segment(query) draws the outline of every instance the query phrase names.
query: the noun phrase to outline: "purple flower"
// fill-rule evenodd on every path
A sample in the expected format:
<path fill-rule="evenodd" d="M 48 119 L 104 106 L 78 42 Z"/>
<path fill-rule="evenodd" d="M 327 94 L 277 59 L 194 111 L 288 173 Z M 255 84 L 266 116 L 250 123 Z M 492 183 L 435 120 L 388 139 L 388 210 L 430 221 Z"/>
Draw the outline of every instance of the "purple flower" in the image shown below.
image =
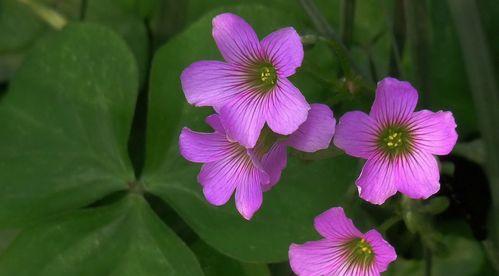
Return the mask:
<path fill-rule="evenodd" d="M 210 203 L 217 206 L 224 205 L 230 198 L 235 191 L 236 208 L 243 217 L 249 220 L 260 207 L 262 203 L 263 192 L 268 190 L 278 182 L 282 171 L 286 165 L 287 157 L 287 145 L 303 151 L 311 152 L 328 147 L 334 134 L 335 120 L 332 112 L 327 106 L 320 104 L 313 104 L 307 119 L 296 132 L 289 136 L 285 137 L 278 136 L 265 128 L 260 138 L 256 144 L 255 148 L 248 149 L 237 142 L 229 139 L 218 115 L 207 116 L 206 122 L 214 129 L 214 133 L 205 133 L 195 132 L 187 128 L 182 130 L 179 140 L 180 152 L 184 158 L 193 162 L 204 163 L 197 179 L 203 187 L 203 191 L 206 198 Z"/>
<path fill-rule="evenodd" d="M 386 241 L 383 238 L 379 232 L 373 229 L 364 234 L 359 231 L 345 214 L 341 207 L 336 207 L 328 210 L 315 218 L 314 223 L 314 227 L 324 239 L 316 241 L 310 241 L 300 245 L 292 244 L 289 249 L 289 257 L 291 268 L 297 275 L 306 276 L 336 275 L 355 276 L 367 275 L 372 276 L 378 275 L 387 269 L 388 265 L 397 258 L 394 248 Z"/>
<path fill-rule="evenodd" d="M 457 140 L 456 125 L 452 112 L 433 112 L 426 110 L 414 112 L 418 98 L 418 92 L 408 83 L 392 78 L 386 78 L 377 84 L 376 97 L 369 115 L 359 111 L 348 112 L 340 119 L 334 141 L 335 145 L 344 150 L 347 154 L 367 160 L 359 177 L 356 181 L 361 198 L 375 204 L 382 204 L 385 200 L 399 191 L 409 197 L 417 199 L 425 199 L 439 191 L 439 169 L 434 155 L 445 155 L 451 152 Z"/>
<path fill-rule="evenodd" d="M 251 26 L 241 18 L 233 14 L 226 13 L 216 16 L 213 20 L 213 36 L 220 51 L 226 62 L 214 61 L 205 61 L 195 62 L 185 69 L 181 76 L 182 88 L 189 103 L 198 106 L 212 106 L 220 115 L 220 119 L 229 137 L 247 148 L 253 148 L 266 122 L 272 131 L 282 135 L 288 135 L 296 131 L 301 124 L 306 120 L 310 107 L 301 93 L 287 78 L 295 73 L 296 69 L 300 66 L 303 58 L 303 47 L 299 36 L 293 28 L 289 27 L 278 30 L 270 34 L 260 41 Z"/>

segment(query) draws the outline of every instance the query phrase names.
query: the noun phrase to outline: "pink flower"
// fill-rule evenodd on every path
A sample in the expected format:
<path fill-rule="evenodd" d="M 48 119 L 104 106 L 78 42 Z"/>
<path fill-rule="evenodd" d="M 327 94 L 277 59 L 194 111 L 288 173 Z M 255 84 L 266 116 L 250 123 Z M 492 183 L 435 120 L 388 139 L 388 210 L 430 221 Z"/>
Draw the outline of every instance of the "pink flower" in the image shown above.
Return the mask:
<path fill-rule="evenodd" d="M 433 112 L 426 110 L 414 112 L 418 98 L 418 93 L 409 83 L 390 78 L 386 78 L 378 83 L 375 100 L 369 115 L 359 111 L 348 112 L 340 119 L 334 141 L 335 145 L 344 150 L 347 154 L 367 160 L 359 177 L 356 181 L 361 198 L 375 204 L 381 204 L 398 191 L 412 198 L 419 199 L 425 199 L 436 193 L 440 189 L 439 178 L 439 169 L 434 155 L 445 155 L 450 153 L 457 141 L 456 124 L 451 112 Z"/>
<path fill-rule="evenodd" d="M 315 218 L 314 227 L 324 239 L 316 241 L 307 242 L 301 245 L 292 244 L 289 249 L 289 259 L 292 270 L 298 275 L 305 276 L 339 275 L 352 276 L 375 276 L 386 270 L 389 264 L 394 261 L 397 257 L 395 250 L 387 241 L 385 241 L 379 232 L 373 229 L 364 234 L 359 231 L 345 214 L 341 207 L 336 207 L 328 210 Z"/>
<path fill-rule="evenodd" d="M 197 179 L 203 187 L 203 191 L 207 201 L 216 206 L 225 205 L 235 191 L 235 199 L 236 207 L 241 215 L 249 220 L 261 206 L 263 197 L 263 192 L 268 190 L 278 182 L 282 171 L 286 165 L 287 155 L 287 145 L 303 151 L 311 152 L 328 147 L 334 134 L 335 120 L 332 112 L 327 106 L 320 104 L 313 104 L 307 119 L 296 132 L 287 137 L 279 137 L 266 128 L 263 132 L 254 149 L 248 149 L 237 142 L 230 140 L 227 136 L 226 131 L 221 123 L 219 115 L 212 115 L 207 117 L 206 121 L 215 131 L 211 133 L 199 133 L 186 128 L 182 130 L 179 140 L 180 152 L 184 158 L 193 162 L 204 163 Z"/>
<path fill-rule="evenodd" d="M 220 51 L 226 62 L 214 61 L 205 61 L 195 62 L 185 69 L 181 76 L 182 87 L 188 102 L 196 106 L 212 106 L 220 115 L 220 119 L 229 137 L 247 148 L 253 148 L 266 122 L 272 131 L 282 135 L 288 135 L 296 131 L 301 124 L 306 120 L 310 107 L 301 93 L 287 78 L 295 73 L 296 69 L 300 66 L 303 58 L 303 49 L 300 38 L 296 31 L 290 27 L 275 31 L 260 41 L 251 26 L 238 16 L 230 13 L 226 13 L 216 16 L 213 20 L 213 36 Z"/>

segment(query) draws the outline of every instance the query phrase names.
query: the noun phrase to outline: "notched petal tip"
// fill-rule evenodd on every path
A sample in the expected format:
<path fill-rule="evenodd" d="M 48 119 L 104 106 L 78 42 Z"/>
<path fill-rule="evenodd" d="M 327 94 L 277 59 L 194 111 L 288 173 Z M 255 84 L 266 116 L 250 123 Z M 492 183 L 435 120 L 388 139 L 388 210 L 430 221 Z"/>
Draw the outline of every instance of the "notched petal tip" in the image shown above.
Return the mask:
<path fill-rule="evenodd" d="M 244 19 L 234 13 L 226 12 L 227 13 L 222 13 L 215 16 L 212 20 L 212 25 L 215 26 L 220 23 L 225 23 L 229 20 L 240 20 L 244 21 Z"/>
<path fill-rule="evenodd" d="M 296 71 L 296 69 L 302 65 L 304 54 L 303 47 L 300 36 L 293 27 L 286 27 L 273 32 L 268 35 L 261 41 L 262 49 L 264 52 L 266 57 L 275 67 L 280 77 L 287 77 L 293 75 Z"/>
<path fill-rule="evenodd" d="M 213 27 L 212 32 L 213 37 L 222 55 L 227 62 L 234 64 L 241 64 L 248 65 L 257 58 L 261 56 L 261 49 L 258 37 L 253 29 L 243 18 L 231 13 L 223 13 L 213 18 L 212 23 Z"/>
<path fill-rule="evenodd" d="M 329 239 L 340 240 L 345 240 L 350 239 L 354 237 L 360 237 L 362 234 L 355 226 L 352 220 L 346 216 L 345 210 L 341 207 L 334 207 L 317 216 L 314 220 L 314 228 L 324 237 Z"/>
<path fill-rule="evenodd" d="M 370 112 L 370 116 L 374 118 L 379 122 L 386 125 L 397 124 L 405 122 L 415 110 L 418 100 L 418 92 L 409 82 L 397 80 L 397 79 L 388 77 L 380 81 L 377 86 L 376 91 L 375 99 Z"/>

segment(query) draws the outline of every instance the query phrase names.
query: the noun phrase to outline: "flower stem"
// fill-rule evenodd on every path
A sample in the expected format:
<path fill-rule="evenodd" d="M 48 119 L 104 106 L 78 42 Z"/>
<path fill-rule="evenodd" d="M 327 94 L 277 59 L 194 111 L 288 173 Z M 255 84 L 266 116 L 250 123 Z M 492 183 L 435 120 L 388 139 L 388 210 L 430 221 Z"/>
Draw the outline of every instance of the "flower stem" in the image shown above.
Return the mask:
<path fill-rule="evenodd" d="M 59 30 L 63 28 L 67 23 L 67 21 L 65 17 L 59 13 L 52 9 L 40 3 L 29 0 L 17 0 L 20 2 L 26 5 L 43 20 L 48 24 L 55 29 Z"/>
<path fill-rule="evenodd" d="M 395 215 L 384 221 L 377 229 L 383 233 L 384 233 L 394 225 L 401 220 L 401 217 L 397 215 Z"/>
<path fill-rule="evenodd" d="M 432 253 L 430 249 L 426 246 L 424 246 L 424 266 L 425 276 L 431 276 L 432 272 Z"/>
<path fill-rule="evenodd" d="M 339 37 L 331 26 L 326 19 L 319 10 L 315 4 L 313 0 L 300 0 L 301 5 L 309 16 L 318 32 L 322 35 L 335 40 L 340 41 Z"/>
<path fill-rule="evenodd" d="M 354 20 L 355 10 L 355 6 L 356 0 L 341 0 L 341 25 L 340 30 L 341 38 L 346 47 L 346 48 L 350 48 L 352 42 L 353 36 Z"/>
<path fill-rule="evenodd" d="M 486 150 L 486 158 L 485 167 L 487 171 L 489 179 L 492 198 L 492 206 L 489 216 L 487 246 L 490 259 L 496 270 L 499 271 L 499 232 L 499 180 L 499 139 L 499 100 L 498 88 L 496 76 L 497 72 L 493 62 L 496 57 L 490 53 L 491 46 L 484 30 L 477 1 L 467 0 L 447 0 L 458 36 L 462 51 L 466 70 L 476 110 L 479 126 Z"/>

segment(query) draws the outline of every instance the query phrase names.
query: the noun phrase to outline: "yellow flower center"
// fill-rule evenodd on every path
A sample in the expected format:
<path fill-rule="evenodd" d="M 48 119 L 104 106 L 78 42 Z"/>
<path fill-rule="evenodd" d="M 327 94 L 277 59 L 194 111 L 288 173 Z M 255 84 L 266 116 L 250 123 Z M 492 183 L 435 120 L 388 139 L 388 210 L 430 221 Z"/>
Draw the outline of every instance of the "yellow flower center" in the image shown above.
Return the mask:
<path fill-rule="evenodd" d="M 276 83 L 277 77 L 275 70 L 273 67 L 262 67 L 260 70 L 260 78 L 262 82 L 266 84 L 273 85 Z"/>
<path fill-rule="evenodd" d="M 248 67 L 249 72 L 248 76 L 248 80 L 251 85 L 257 89 L 262 92 L 267 92 L 271 90 L 276 86 L 278 81 L 278 77 L 277 72 L 274 66 L 270 63 L 265 61 L 260 63 L 256 63 Z"/>
<path fill-rule="evenodd" d="M 407 127 L 394 125 L 385 128 L 379 133 L 377 142 L 379 148 L 386 154 L 390 157 L 395 157 L 401 154 L 404 154 L 410 152 L 412 148 L 412 137 L 410 132 Z"/>
<path fill-rule="evenodd" d="M 371 265 L 374 260 L 375 255 L 371 246 L 364 238 L 355 238 L 345 244 L 345 247 L 349 252 L 347 260 L 350 263 L 358 265 Z"/>

